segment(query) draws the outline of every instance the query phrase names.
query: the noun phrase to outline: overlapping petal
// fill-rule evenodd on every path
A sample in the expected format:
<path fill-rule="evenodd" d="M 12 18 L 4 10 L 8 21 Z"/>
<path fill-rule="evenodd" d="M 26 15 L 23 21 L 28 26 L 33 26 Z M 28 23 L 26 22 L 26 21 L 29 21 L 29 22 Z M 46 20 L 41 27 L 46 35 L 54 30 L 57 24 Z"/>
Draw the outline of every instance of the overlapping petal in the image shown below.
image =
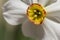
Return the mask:
<path fill-rule="evenodd" d="M 36 25 L 31 22 L 28 20 L 24 22 L 22 26 L 22 31 L 25 36 L 33 38 L 38 38 L 42 39 L 44 35 L 44 30 L 42 25 Z"/>
<path fill-rule="evenodd" d="M 9 24 L 14 25 L 18 25 L 20 23 L 24 22 L 25 18 L 26 19 L 24 14 L 21 13 L 20 10 L 9 10 L 11 11 L 4 12 L 3 16 L 4 16 L 5 19 Z"/>
<path fill-rule="evenodd" d="M 26 10 L 28 6 L 28 5 L 23 2 L 19 0 L 10 0 L 4 4 L 3 9 L 4 11 L 9 10 L 7 9 L 13 10 L 14 9 L 18 9 L 26 11 Z M 6 10 L 4 10 L 4 9 L 5 9 Z"/>
<path fill-rule="evenodd" d="M 59 28 L 60 28 L 59 26 L 60 26 L 60 24 L 54 22 L 54 21 L 52 21 L 46 18 L 44 21 L 44 23 L 40 25 L 35 25 L 32 23 L 28 21 L 25 21 L 24 24 L 22 25 L 22 31 L 24 35 L 29 37 L 36 38 L 36 39 L 39 39 L 42 40 L 43 38 L 44 40 L 50 39 L 51 40 L 51 39 L 58 40 L 59 38 L 57 38 L 57 34 L 60 35 L 60 32 L 57 32 L 58 30 L 60 30 Z M 58 27 L 56 27 L 57 25 Z M 56 33 L 58 33 L 56 34 Z M 56 33 L 55 32 L 56 32 Z"/>
<path fill-rule="evenodd" d="M 58 1 L 46 7 L 47 15 L 47 16 L 52 17 L 52 18 L 49 18 L 52 19 L 53 18 L 54 20 L 52 21 L 56 20 L 56 22 L 60 23 L 60 1 L 59 3 Z"/>
<path fill-rule="evenodd" d="M 16 25 L 25 21 L 23 20 L 26 19 L 25 16 L 26 10 L 28 6 L 28 5 L 22 2 L 23 1 L 15 0 L 11 0 L 9 1 L 4 5 L 3 10 L 4 10 L 3 13 L 4 11 L 3 15 L 5 19 L 8 23 L 12 25 Z"/>
<path fill-rule="evenodd" d="M 59 32 L 60 28 L 60 24 L 53 21 L 46 18 L 46 21 L 45 19 L 44 23 L 48 30 L 49 29 L 51 30 L 51 33 L 56 32 L 58 36 L 59 34 L 60 36 L 60 30 Z M 48 28 L 48 27 L 49 27 L 49 28 Z"/>
<path fill-rule="evenodd" d="M 60 24 L 57 23 L 53 21 L 46 18 L 46 20 L 44 20 L 44 25 L 45 23 L 44 27 L 45 25 L 44 29 L 45 27 L 47 31 L 48 29 L 48 34 L 50 34 L 49 38 L 51 35 L 52 39 L 57 40 L 59 40 L 60 39 L 59 35 L 60 37 L 60 30 L 59 32 L 60 28 Z"/>
<path fill-rule="evenodd" d="M 44 6 L 46 6 L 48 4 L 49 0 L 40 0 L 38 1 L 39 3 L 40 4 Z"/>

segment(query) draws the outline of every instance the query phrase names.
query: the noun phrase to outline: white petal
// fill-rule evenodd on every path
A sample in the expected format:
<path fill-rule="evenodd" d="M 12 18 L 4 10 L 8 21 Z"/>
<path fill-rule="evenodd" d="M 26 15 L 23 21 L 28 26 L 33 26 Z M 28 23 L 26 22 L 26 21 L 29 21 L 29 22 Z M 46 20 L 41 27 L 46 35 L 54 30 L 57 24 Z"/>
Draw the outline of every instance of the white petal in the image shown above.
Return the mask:
<path fill-rule="evenodd" d="M 38 3 L 38 0 L 33 0 L 33 3 Z"/>
<path fill-rule="evenodd" d="M 29 3 L 32 4 L 34 3 L 38 3 L 38 0 L 29 0 Z"/>
<path fill-rule="evenodd" d="M 9 1 L 5 3 L 3 7 L 4 11 L 10 10 L 13 9 L 17 9 L 24 10 L 26 13 L 26 10 L 28 7 L 29 6 L 20 0 L 9 0 Z"/>
<path fill-rule="evenodd" d="M 31 4 L 30 3 L 29 1 L 31 0 L 20 0 L 27 4 Z"/>
<path fill-rule="evenodd" d="M 60 23 L 60 17 L 58 16 L 48 16 L 46 17 L 53 21 L 57 23 Z"/>
<path fill-rule="evenodd" d="M 59 32 L 60 28 L 60 24 L 57 23 L 48 19 L 45 19 L 44 24 L 46 25 L 44 25 L 46 29 L 47 32 L 47 29 L 50 34 L 51 32 L 51 36 L 52 38 L 53 36 L 54 40 L 59 40 L 60 38 L 60 30 Z"/>
<path fill-rule="evenodd" d="M 57 2 L 50 5 L 46 7 L 46 11 L 47 11 L 47 17 L 52 17 L 52 18 L 50 18 L 52 20 L 55 21 L 56 20 L 56 22 L 60 23 L 60 2 Z M 53 19 L 52 19 L 53 18 Z"/>
<path fill-rule="evenodd" d="M 43 4 L 41 5 L 46 6 L 46 3 L 47 5 L 49 0 L 39 0 L 39 4 Z"/>
<path fill-rule="evenodd" d="M 4 4 L 3 9 L 3 14 L 4 18 L 9 24 L 13 25 L 17 25 L 23 22 L 24 22 L 25 18 L 26 20 L 25 16 L 26 10 L 28 6 L 29 5 L 27 5 L 21 1 L 19 0 L 10 0 Z"/>
<path fill-rule="evenodd" d="M 25 19 L 25 14 L 24 16 L 22 12 L 24 11 L 21 12 L 20 10 L 10 10 L 8 11 L 3 13 L 4 18 L 8 23 L 12 25 L 16 25 L 20 24 L 24 22 L 26 18 Z"/>
<path fill-rule="evenodd" d="M 60 36 L 60 30 L 59 32 L 60 28 L 60 24 L 54 22 L 48 19 L 45 19 L 43 24 L 36 26 L 38 25 L 35 25 L 32 23 L 28 21 L 25 21 L 23 25 L 22 26 L 22 31 L 25 36 L 35 38 L 37 40 L 58 40 L 60 38 L 56 35 L 58 35 Z M 58 34 L 56 34 L 56 33 L 57 33 Z"/>
<path fill-rule="evenodd" d="M 60 0 L 56 0 L 59 2 L 60 2 Z"/>
<path fill-rule="evenodd" d="M 49 0 L 48 3 L 46 3 L 45 7 L 50 5 L 56 2 L 58 0 Z"/>
<path fill-rule="evenodd" d="M 42 26 L 43 25 L 37 25 L 39 26 L 35 25 L 28 20 L 24 22 L 22 26 L 22 31 L 25 36 L 33 38 L 38 38 L 42 39 L 44 35 L 44 30 Z"/>
<path fill-rule="evenodd" d="M 59 6 L 60 3 L 58 2 L 56 2 L 46 7 L 46 11 L 48 12 L 52 12 L 59 11 L 60 9 L 60 4 Z"/>

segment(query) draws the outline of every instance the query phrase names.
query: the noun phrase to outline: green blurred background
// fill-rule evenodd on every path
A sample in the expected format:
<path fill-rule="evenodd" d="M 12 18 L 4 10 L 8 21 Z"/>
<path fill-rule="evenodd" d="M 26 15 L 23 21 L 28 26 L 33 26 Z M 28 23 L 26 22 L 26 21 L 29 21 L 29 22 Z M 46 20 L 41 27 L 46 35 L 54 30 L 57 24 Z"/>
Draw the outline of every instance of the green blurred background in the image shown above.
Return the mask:
<path fill-rule="evenodd" d="M 25 37 L 22 32 L 21 29 L 21 25 L 13 26 L 9 25 L 4 19 L 2 13 L 3 15 L 2 8 L 3 4 L 8 0 L 0 0 L 0 40 L 34 40 L 28 37 Z"/>

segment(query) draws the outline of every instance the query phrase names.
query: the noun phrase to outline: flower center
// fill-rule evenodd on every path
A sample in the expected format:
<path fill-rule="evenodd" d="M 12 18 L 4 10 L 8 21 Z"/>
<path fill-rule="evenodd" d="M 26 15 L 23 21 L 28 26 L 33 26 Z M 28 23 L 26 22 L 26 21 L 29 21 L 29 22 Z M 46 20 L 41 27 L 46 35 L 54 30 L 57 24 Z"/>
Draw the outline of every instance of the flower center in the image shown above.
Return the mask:
<path fill-rule="evenodd" d="M 27 15 L 29 20 L 35 24 L 41 24 L 46 16 L 46 12 L 42 5 L 34 3 L 35 4 L 30 5 L 27 10 Z"/>

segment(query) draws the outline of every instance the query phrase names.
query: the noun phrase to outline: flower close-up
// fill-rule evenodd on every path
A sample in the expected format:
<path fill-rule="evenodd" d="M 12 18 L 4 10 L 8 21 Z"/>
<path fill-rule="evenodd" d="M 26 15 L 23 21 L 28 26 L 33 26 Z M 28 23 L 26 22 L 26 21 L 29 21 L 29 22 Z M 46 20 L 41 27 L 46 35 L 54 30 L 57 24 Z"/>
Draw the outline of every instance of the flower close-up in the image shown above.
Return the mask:
<path fill-rule="evenodd" d="M 25 36 L 33 38 L 37 40 L 60 40 L 60 0 L 9 0 L 4 4 L 3 9 L 3 16 L 5 20 L 6 20 L 8 24 L 13 25 L 15 25 L 22 24 L 21 29 L 22 27 L 22 32 L 24 35 Z"/>

